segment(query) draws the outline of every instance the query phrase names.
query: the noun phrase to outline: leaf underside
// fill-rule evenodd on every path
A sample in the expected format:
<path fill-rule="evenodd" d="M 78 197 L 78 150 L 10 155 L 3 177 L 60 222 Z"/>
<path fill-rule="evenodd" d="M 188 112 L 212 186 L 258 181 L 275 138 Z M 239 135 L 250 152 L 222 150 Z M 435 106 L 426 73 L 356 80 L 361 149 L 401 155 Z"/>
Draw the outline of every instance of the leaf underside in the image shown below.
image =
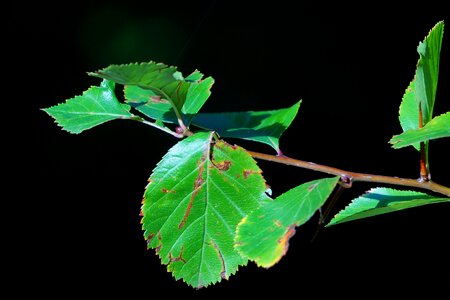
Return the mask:
<path fill-rule="evenodd" d="M 55 119 L 58 124 L 66 131 L 77 134 L 83 131 L 111 120 L 118 119 L 126 119 L 132 116 L 129 111 L 130 107 L 125 104 L 121 104 L 116 97 L 114 93 L 115 83 L 104 79 L 99 87 L 91 87 L 80 96 L 75 97 L 55 106 L 43 110 Z"/>
<path fill-rule="evenodd" d="M 423 193 L 411 191 L 398 190 L 387 188 L 373 188 L 363 195 L 355 199 L 344 209 L 334 216 L 327 226 L 334 225 L 350 221 L 369 217 L 401 210 L 430 204 L 445 202 L 450 202 L 450 198 L 442 198 L 436 197 Z"/>
<path fill-rule="evenodd" d="M 247 259 L 241 256 L 233 247 L 236 226 L 243 217 L 269 199 L 265 193 L 266 184 L 256 163 L 244 149 L 220 141 L 212 143 L 213 133 L 201 132 L 179 142 L 162 159 L 151 175 L 144 197 L 142 208 L 144 234 L 150 248 L 156 249 L 161 260 L 173 274 L 176 279 L 182 279 L 193 287 L 204 287 L 226 278 L 235 273 L 239 266 L 247 264 Z"/>
<path fill-rule="evenodd" d="M 333 177 L 309 182 L 292 189 L 278 197 L 273 201 L 265 204 L 242 220 L 238 226 L 235 241 L 235 247 L 242 255 L 256 262 L 258 266 L 266 267 L 270 267 L 277 263 L 287 252 L 290 238 L 295 234 L 295 227 L 304 224 L 323 204 L 327 199 L 337 184 L 339 177 Z"/>
<path fill-rule="evenodd" d="M 450 111 L 444 114 L 434 118 L 422 128 L 415 130 L 409 130 L 399 135 L 394 136 L 390 141 L 394 148 L 398 149 L 404 147 L 426 141 L 439 138 L 450 137 Z"/>
<path fill-rule="evenodd" d="M 279 139 L 283 132 L 287 129 L 294 119 L 302 102 L 300 101 L 290 107 L 282 109 L 266 111 L 224 112 L 226 113 L 199 113 L 193 120 L 193 124 L 203 128 L 216 131 L 220 136 L 225 137 L 239 138 L 264 143 L 272 147 L 278 152 L 280 151 L 279 144 Z"/>
<path fill-rule="evenodd" d="M 137 86 L 129 85 L 124 87 L 124 91 L 125 99 L 128 104 L 146 116 L 152 119 L 170 123 L 177 123 L 177 117 L 172 108 L 172 106 L 168 100 L 163 99 L 153 91 L 149 89 L 141 88 Z"/>

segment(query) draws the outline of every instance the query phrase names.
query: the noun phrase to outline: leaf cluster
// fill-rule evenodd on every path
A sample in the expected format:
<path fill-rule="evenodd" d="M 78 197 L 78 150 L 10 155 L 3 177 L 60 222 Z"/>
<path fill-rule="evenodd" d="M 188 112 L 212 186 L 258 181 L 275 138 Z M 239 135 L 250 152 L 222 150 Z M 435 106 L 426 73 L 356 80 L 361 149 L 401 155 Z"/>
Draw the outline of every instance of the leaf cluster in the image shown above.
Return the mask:
<path fill-rule="evenodd" d="M 297 115 L 301 100 L 289 107 L 274 110 L 212 113 L 200 111 L 209 98 L 214 81 L 213 77 L 206 77 L 197 70 L 185 77 L 176 67 L 154 62 L 137 64 L 115 65 L 88 74 L 102 79 L 101 85 L 91 87 L 81 95 L 44 110 L 66 131 L 76 134 L 115 119 L 139 121 L 182 139 L 172 147 L 157 165 L 150 176 L 142 202 L 142 228 L 149 248 L 154 249 L 173 276 L 196 288 L 208 286 L 229 277 L 250 260 L 263 267 L 271 267 L 287 253 L 289 242 L 297 227 L 305 223 L 334 195 L 347 184 L 341 176 L 328 177 L 300 184 L 272 200 L 270 189 L 254 159 L 244 148 L 228 143 L 221 138 L 244 139 L 269 145 L 281 156 L 280 137 Z M 434 117 L 433 113 L 439 73 L 439 60 L 444 24 L 439 21 L 418 47 L 419 59 L 414 77 L 406 90 L 400 105 L 399 118 L 403 132 L 389 140 L 395 149 L 411 146 L 422 152 L 428 166 L 428 145 L 431 140 L 450 136 L 450 112 Z M 376 187 L 354 200 L 331 220 L 327 226 L 419 206 L 450 201 L 448 197 L 435 196 L 415 191 Z M 119 85 L 123 91 L 119 97 L 117 91 Z"/>

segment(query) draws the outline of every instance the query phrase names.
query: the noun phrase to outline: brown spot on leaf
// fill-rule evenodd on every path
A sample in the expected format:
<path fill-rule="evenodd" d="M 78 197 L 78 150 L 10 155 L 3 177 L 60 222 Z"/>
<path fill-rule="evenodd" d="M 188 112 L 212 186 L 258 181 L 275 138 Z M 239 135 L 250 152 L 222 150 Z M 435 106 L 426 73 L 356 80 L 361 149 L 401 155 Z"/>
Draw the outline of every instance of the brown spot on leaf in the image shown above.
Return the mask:
<path fill-rule="evenodd" d="M 152 179 L 150 178 L 149 177 L 147 181 L 150 183 L 152 183 Z"/>
<path fill-rule="evenodd" d="M 217 164 L 215 164 L 215 167 L 221 171 L 227 171 L 230 167 L 232 163 L 230 162 L 232 161 L 226 160 Z"/>
<path fill-rule="evenodd" d="M 162 99 L 161 96 L 156 95 L 148 97 L 150 98 L 150 102 L 155 103 L 169 103 L 169 101 L 165 99 Z"/>
<path fill-rule="evenodd" d="M 308 192 L 310 192 L 318 186 L 318 183 L 316 183 L 308 187 Z"/>
<path fill-rule="evenodd" d="M 278 220 L 274 220 L 274 224 L 278 227 L 281 227 L 282 225 L 280 221 Z"/>
<path fill-rule="evenodd" d="M 147 242 L 150 243 L 152 238 L 154 238 L 155 235 L 152 233 L 151 232 L 147 238 Z"/>
<path fill-rule="evenodd" d="M 159 244 L 155 249 L 156 254 L 159 254 L 159 252 L 162 246 L 162 237 L 160 231 L 158 231 L 157 236 L 157 238 L 159 242 Z"/>
<path fill-rule="evenodd" d="M 164 193 L 171 193 L 175 194 L 177 192 L 175 190 L 171 190 L 163 188 L 160 190 Z"/>
<path fill-rule="evenodd" d="M 283 248 L 284 249 L 282 254 L 280 257 L 285 255 L 287 253 L 289 246 L 289 241 L 291 237 L 295 234 L 295 224 L 291 224 L 293 225 L 290 225 L 287 231 L 284 235 L 283 237 L 282 237 L 277 241 Z"/>
<path fill-rule="evenodd" d="M 201 188 L 201 186 L 204 182 L 203 175 L 205 168 L 205 164 L 207 157 L 208 159 L 209 149 L 210 145 L 208 144 L 204 151 L 199 164 L 199 172 L 197 177 L 195 181 L 194 182 L 193 193 L 192 193 L 185 213 L 177 229 L 181 229 L 185 224 L 192 208 L 194 200 Z"/>
<path fill-rule="evenodd" d="M 212 240 L 212 242 L 213 246 L 216 251 L 221 262 L 221 272 L 220 274 L 223 279 L 228 279 L 228 277 L 226 273 L 226 268 L 224 259 L 222 254 L 216 243 Z"/>
<path fill-rule="evenodd" d="M 261 172 L 250 170 L 243 170 L 243 175 L 246 180 L 251 174 L 261 174 Z"/>
<path fill-rule="evenodd" d="M 171 252 L 170 254 L 169 252 L 169 263 L 175 262 L 178 261 L 183 261 L 181 262 L 186 263 L 186 261 L 182 256 L 184 248 L 184 246 L 182 246 L 180 252 L 179 256 L 177 257 L 173 257 Z"/>

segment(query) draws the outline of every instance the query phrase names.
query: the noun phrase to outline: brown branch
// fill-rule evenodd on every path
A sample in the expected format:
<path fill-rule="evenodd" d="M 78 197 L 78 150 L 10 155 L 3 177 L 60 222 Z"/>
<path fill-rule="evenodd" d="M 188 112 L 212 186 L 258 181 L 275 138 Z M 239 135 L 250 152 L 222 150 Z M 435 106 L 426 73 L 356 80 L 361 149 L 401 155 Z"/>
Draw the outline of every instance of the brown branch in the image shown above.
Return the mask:
<path fill-rule="evenodd" d="M 380 183 L 419 188 L 428 190 L 445 195 L 450 198 L 450 188 L 441 185 L 431 181 L 422 181 L 414 179 L 407 179 L 403 178 L 369 174 L 363 173 L 352 172 L 332 167 L 291 158 L 284 156 L 278 156 L 249 151 L 247 152 L 254 158 L 283 164 L 302 168 L 320 172 L 337 176 L 341 176 L 341 178 L 347 178 L 354 182 L 363 182 Z"/>

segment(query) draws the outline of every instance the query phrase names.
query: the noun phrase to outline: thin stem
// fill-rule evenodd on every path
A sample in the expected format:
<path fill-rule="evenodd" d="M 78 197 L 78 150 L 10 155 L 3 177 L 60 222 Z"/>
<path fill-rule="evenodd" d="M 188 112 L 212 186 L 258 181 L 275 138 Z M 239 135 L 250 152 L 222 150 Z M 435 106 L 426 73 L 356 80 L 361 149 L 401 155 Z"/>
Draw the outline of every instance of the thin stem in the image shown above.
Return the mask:
<path fill-rule="evenodd" d="M 339 184 L 336 189 L 331 198 L 328 202 L 328 204 L 323 213 L 321 213 L 319 220 L 318 225 L 314 234 L 312 238 L 311 237 L 311 242 L 313 242 L 316 238 L 323 227 L 327 217 L 331 213 L 332 209 L 342 194 L 345 189 L 350 187 L 352 185 Z"/>
<path fill-rule="evenodd" d="M 420 181 L 430 181 L 431 177 L 430 176 L 428 162 L 428 143 L 424 142 L 420 142 Z M 423 115 L 421 107 L 421 105 L 419 105 L 419 122 L 418 127 L 421 128 L 423 127 Z"/>
<path fill-rule="evenodd" d="M 428 146 L 426 142 L 420 142 L 420 180 L 423 181 L 429 181 L 430 179 L 430 175 L 428 167 L 427 150 Z"/>
<path fill-rule="evenodd" d="M 337 176 L 344 178 L 348 178 L 353 182 L 363 182 L 380 183 L 419 188 L 428 190 L 445 195 L 450 197 L 450 188 L 441 185 L 431 181 L 422 181 L 414 179 L 409 179 L 379 175 L 353 172 L 305 161 L 295 159 L 284 156 L 278 156 L 249 151 L 247 152 L 254 158 L 303 168 Z"/>
<path fill-rule="evenodd" d="M 164 126 L 159 125 L 153 122 L 150 122 L 138 116 L 134 115 L 132 115 L 129 119 L 140 122 L 145 124 L 156 128 L 170 134 L 175 137 L 180 138 L 182 138 L 186 135 L 179 133 L 175 132 Z"/>

